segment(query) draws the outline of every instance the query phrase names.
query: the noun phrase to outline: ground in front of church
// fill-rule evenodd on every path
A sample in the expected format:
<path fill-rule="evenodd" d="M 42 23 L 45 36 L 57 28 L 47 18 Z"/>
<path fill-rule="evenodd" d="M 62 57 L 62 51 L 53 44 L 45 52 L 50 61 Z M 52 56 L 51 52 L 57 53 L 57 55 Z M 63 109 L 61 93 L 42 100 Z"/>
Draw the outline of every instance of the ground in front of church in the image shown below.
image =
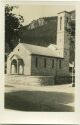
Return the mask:
<path fill-rule="evenodd" d="M 6 84 L 5 87 L 5 109 L 9 110 L 26 111 L 41 111 L 41 112 L 43 111 L 50 112 L 48 111 L 53 112 L 74 112 L 74 106 L 75 108 L 74 101 L 74 97 L 75 87 L 71 87 L 73 86 L 70 84 L 55 85 L 51 86 L 42 86 L 38 85 L 34 86 L 30 85 L 26 85 L 20 84 L 19 86 L 19 82 L 18 84 Z M 15 80 L 14 81 L 15 83 Z"/>

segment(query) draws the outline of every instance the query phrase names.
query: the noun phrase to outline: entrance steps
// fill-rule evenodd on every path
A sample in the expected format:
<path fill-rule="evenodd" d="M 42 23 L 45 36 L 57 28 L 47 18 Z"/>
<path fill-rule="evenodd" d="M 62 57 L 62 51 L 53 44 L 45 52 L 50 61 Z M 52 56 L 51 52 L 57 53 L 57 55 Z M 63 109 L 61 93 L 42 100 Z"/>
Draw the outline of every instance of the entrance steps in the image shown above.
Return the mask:
<path fill-rule="evenodd" d="M 52 76 L 33 76 L 19 75 L 6 75 L 5 77 L 5 81 L 6 85 L 12 85 L 10 84 L 14 85 L 12 84 L 23 85 L 54 85 L 54 77 Z"/>

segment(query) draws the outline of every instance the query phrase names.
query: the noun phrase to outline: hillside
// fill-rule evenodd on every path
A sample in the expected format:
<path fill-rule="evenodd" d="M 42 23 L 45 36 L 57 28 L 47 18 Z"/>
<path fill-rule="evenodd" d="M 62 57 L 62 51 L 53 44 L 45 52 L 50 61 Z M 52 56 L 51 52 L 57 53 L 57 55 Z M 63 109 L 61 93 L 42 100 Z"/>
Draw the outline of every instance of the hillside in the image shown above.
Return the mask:
<path fill-rule="evenodd" d="M 57 17 L 49 17 L 45 18 L 42 18 L 44 20 L 39 19 L 35 21 L 31 22 L 32 23 L 27 26 L 24 26 L 21 31 L 20 34 L 21 38 L 21 42 L 32 44 L 42 46 L 47 46 L 51 43 L 54 43 L 55 45 L 56 41 L 57 27 Z"/>

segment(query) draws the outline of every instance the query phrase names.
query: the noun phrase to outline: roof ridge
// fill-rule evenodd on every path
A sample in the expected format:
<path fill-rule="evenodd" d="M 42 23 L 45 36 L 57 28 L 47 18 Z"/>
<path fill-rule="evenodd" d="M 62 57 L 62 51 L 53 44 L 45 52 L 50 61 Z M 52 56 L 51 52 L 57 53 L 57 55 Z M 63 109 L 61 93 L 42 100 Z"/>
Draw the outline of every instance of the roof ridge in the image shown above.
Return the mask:
<path fill-rule="evenodd" d="M 24 45 L 25 44 L 30 46 L 34 46 L 44 48 L 49 48 L 47 47 L 36 45 L 24 43 L 19 43 L 22 44 Z"/>
<path fill-rule="evenodd" d="M 22 46 L 26 49 L 24 50 L 28 50 L 29 54 L 35 54 L 44 56 L 48 56 L 52 57 L 63 58 L 57 54 L 59 53 L 57 52 L 56 52 L 47 47 L 39 46 L 30 44 L 22 43 L 21 42 Z"/>

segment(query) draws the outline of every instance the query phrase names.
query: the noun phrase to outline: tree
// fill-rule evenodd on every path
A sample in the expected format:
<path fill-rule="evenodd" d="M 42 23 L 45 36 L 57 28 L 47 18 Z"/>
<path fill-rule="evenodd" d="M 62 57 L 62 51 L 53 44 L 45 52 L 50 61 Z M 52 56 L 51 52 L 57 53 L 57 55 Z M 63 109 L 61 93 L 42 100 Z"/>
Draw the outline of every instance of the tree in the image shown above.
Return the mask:
<path fill-rule="evenodd" d="M 24 21 L 23 17 L 21 15 L 17 15 L 12 12 L 14 8 L 15 9 L 19 8 L 16 6 L 11 6 L 7 5 L 5 7 L 5 51 L 8 52 L 6 51 L 11 51 L 15 46 L 13 45 L 17 45 L 20 38 L 19 32 L 21 28 L 23 25 L 22 24 Z"/>
<path fill-rule="evenodd" d="M 69 36 L 70 44 L 70 63 L 74 62 L 75 58 L 75 20 L 72 20 L 68 22 L 68 27 L 66 27 L 66 31 L 67 31 L 70 37 Z"/>

